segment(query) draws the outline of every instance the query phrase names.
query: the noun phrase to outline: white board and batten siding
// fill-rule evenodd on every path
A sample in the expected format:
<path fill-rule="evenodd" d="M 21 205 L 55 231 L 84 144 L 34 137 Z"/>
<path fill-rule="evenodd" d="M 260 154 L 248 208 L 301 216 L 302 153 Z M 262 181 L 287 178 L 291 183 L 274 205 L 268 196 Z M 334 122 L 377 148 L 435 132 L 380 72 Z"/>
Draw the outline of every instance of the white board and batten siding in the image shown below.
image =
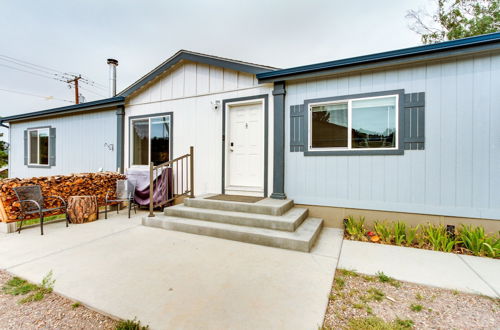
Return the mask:
<path fill-rule="evenodd" d="M 297 203 L 341 207 L 477 218 L 500 219 L 500 55 L 497 53 L 382 71 L 376 71 L 357 74 L 346 74 L 333 78 L 316 79 L 288 84 L 286 101 L 287 111 L 286 121 L 287 139 L 285 182 L 287 195 Z M 289 152 L 289 110 L 291 105 L 301 104 L 307 99 L 391 90 L 404 89 L 406 93 L 425 92 L 425 150 L 405 150 L 404 155 L 370 156 L 305 156 L 300 152 Z"/>
<path fill-rule="evenodd" d="M 254 75 L 193 62 L 181 62 L 130 97 L 126 105 L 125 144 L 125 167 L 130 167 L 130 117 L 173 112 L 173 148 L 172 157 L 177 157 L 188 152 L 190 146 L 194 146 L 195 158 L 195 193 L 198 195 L 206 193 L 220 193 L 222 184 L 222 110 L 213 111 L 211 102 L 267 94 L 268 100 L 269 138 L 273 135 L 272 122 L 272 85 L 259 85 Z M 272 192 L 272 170 L 268 174 L 268 192 Z M 272 156 L 272 139 L 270 138 L 268 154 Z M 272 169 L 272 157 L 268 156 L 269 169 Z"/>
<path fill-rule="evenodd" d="M 81 173 L 96 172 L 100 169 L 107 171 L 116 171 L 116 132 L 117 122 L 115 110 L 72 115 L 20 122 L 10 122 L 10 140 L 11 146 L 9 150 L 9 177 L 16 177 L 20 178 Z M 24 162 L 24 130 L 43 126 L 50 126 L 56 128 L 56 165 L 45 168 L 28 167 Z M 103 143 L 113 144 L 113 151 L 106 147 Z"/>

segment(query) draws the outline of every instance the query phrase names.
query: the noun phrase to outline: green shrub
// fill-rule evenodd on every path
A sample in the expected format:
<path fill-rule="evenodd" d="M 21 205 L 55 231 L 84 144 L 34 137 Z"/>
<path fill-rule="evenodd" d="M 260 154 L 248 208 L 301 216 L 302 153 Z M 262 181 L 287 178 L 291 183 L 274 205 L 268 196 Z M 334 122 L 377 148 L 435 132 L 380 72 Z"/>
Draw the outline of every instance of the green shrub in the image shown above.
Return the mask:
<path fill-rule="evenodd" d="M 142 326 L 140 322 L 135 318 L 132 320 L 122 320 L 117 324 L 115 329 L 118 330 L 145 330 L 149 329 L 149 326 Z"/>
<path fill-rule="evenodd" d="M 417 238 L 418 231 L 419 229 L 419 225 L 415 226 L 417 227 L 408 227 L 406 234 L 406 246 L 413 246 L 414 243 Z"/>
<path fill-rule="evenodd" d="M 454 237 L 448 234 L 444 225 L 437 225 L 429 224 L 423 227 L 424 236 L 428 243 L 432 246 L 433 250 L 446 252 L 450 252 L 454 250 L 456 246 L 460 241 Z"/>
<path fill-rule="evenodd" d="M 500 255 L 500 238 L 495 237 L 486 235 L 483 227 L 475 227 L 475 228 L 471 225 L 462 225 L 459 230 L 458 234 L 462 242 L 463 246 L 467 249 L 473 254 L 479 256 L 483 255 L 495 258 Z"/>
<path fill-rule="evenodd" d="M 346 231 L 351 238 L 352 239 L 360 240 L 367 237 L 364 235 L 366 234 L 366 230 L 364 226 L 365 218 L 360 216 L 359 220 L 355 220 L 355 218 L 351 216 L 347 217 L 344 222 Z"/>
<path fill-rule="evenodd" d="M 403 245 L 404 242 L 406 242 L 407 236 L 406 224 L 404 222 L 398 221 L 393 223 L 392 228 L 392 236 L 393 234 L 395 244 L 399 246 Z"/>
<path fill-rule="evenodd" d="M 413 321 L 409 320 L 403 320 L 397 319 L 391 322 L 386 322 L 378 317 L 370 316 L 372 317 L 356 318 L 350 319 L 347 329 L 350 330 L 361 330 L 359 329 L 368 330 L 396 330 L 411 329 L 413 326 Z"/>
<path fill-rule="evenodd" d="M 374 227 L 375 231 L 377 234 L 382 240 L 383 241 L 387 243 L 391 243 L 392 241 L 392 231 L 390 227 L 385 221 L 381 222 L 379 221 L 375 221 L 374 223 Z"/>

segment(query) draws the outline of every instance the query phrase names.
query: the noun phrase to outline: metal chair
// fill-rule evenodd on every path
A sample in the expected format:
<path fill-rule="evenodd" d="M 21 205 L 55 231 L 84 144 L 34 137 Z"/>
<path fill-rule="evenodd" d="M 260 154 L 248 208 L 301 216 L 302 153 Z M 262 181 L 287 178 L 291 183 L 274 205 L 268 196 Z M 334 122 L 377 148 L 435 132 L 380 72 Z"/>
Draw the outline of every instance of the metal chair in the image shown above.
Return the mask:
<path fill-rule="evenodd" d="M 107 219 L 107 206 L 111 203 L 128 202 L 128 218 L 130 218 L 132 203 L 134 207 L 134 211 L 136 214 L 136 204 L 134 199 L 135 191 L 135 185 L 128 180 L 117 180 L 116 185 L 116 199 L 109 199 L 110 195 L 110 191 L 106 194 L 105 203 L 105 219 Z M 117 213 L 119 213 L 119 206 L 117 206 Z"/>
<path fill-rule="evenodd" d="M 62 206 L 51 208 L 44 208 L 44 204 L 45 200 L 42 194 L 41 187 L 38 185 L 32 185 L 30 186 L 22 186 L 14 188 L 13 189 L 18 199 L 20 204 L 21 216 L 21 223 L 18 232 L 19 234 L 22 228 L 23 222 L 28 214 L 34 214 L 38 213 L 40 218 L 41 235 L 43 235 L 43 227 L 44 213 L 56 210 L 64 210 L 65 215 L 66 219 L 66 228 L 69 222 L 67 211 L 67 205 L 63 198 L 59 196 L 49 196 L 46 198 L 54 198 L 58 199 L 62 202 Z"/>

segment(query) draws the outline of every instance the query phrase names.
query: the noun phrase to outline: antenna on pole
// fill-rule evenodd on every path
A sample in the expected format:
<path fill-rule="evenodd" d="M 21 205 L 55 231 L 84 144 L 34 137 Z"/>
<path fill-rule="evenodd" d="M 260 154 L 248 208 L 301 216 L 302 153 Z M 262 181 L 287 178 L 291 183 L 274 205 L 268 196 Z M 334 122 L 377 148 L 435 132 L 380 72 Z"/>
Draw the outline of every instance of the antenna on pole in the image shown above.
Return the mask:
<path fill-rule="evenodd" d="M 74 83 L 75 87 L 75 104 L 79 104 L 80 102 L 79 103 L 80 96 L 79 92 L 78 83 L 79 79 L 81 79 L 81 75 L 77 76 L 74 76 L 74 78 L 67 81 L 68 84 Z"/>

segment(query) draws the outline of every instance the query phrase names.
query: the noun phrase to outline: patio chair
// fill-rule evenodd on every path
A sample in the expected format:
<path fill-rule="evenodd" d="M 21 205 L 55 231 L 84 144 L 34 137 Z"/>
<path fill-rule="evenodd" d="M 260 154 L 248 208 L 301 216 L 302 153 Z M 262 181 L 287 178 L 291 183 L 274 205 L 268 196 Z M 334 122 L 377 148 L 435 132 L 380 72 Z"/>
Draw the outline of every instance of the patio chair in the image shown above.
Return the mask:
<path fill-rule="evenodd" d="M 107 219 L 107 214 L 108 204 L 119 203 L 124 202 L 128 202 L 128 217 L 130 219 L 132 203 L 134 207 L 134 211 L 136 214 L 136 203 L 134 199 L 135 193 L 135 185 L 128 180 L 117 180 L 116 185 L 116 194 L 115 199 L 110 199 L 111 196 L 109 191 L 106 195 L 105 202 L 105 219 Z M 117 213 L 119 213 L 119 206 L 117 206 Z"/>
<path fill-rule="evenodd" d="M 58 207 L 50 208 L 45 208 L 44 205 L 45 200 L 42 194 L 41 187 L 38 185 L 32 185 L 30 186 L 22 186 L 14 188 L 13 189 L 18 199 L 20 204 L 21 216 L 21 223 L 17 233 L 20 233 L 24 221 L 27 215 L 32 214 L 39 214 L 40 222 L 41 235 L 44 235 L 43 228 L 44 214 L 56 210 L 64 210 L 65 215 L 66 219 L 66 228 L 69 222 L 67 211 L 67 205 L 63 198 L 59 196 L 48 196 L 47 199 L 52 198 L 58 199 L 61 201 L 62 205 Z"/>

